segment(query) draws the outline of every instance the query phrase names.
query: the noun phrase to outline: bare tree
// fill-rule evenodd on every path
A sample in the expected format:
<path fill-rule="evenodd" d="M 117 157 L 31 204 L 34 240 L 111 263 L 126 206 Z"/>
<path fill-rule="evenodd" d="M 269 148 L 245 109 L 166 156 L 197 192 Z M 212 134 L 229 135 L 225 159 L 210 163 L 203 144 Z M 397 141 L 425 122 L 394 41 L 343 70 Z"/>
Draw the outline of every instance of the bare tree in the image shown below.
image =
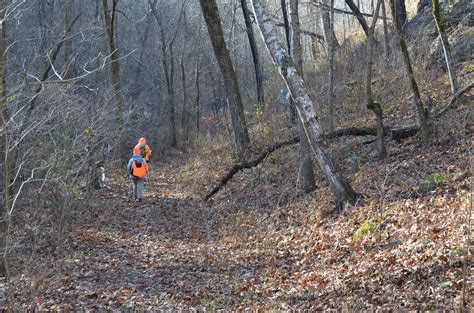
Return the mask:
<path fill-rule="evenodd" d="M 247 6 L 247 0 L 240 0 L 243 14 L 245 22 L 247 34 L 248 39 L 251 50 L 255 73 L 258 105 L 263 108 L 264 104 L 264 98 L 263 75 L 263 68 L 261 63 L 259 57 L 258 49 L 253 30 L 252 23 L 250 17 L 249 10 Z"/>
<path fill-rule="evenodd" d="M 399 18 L 401 25 L 401 26 L 404 31 L 405 27 L 407 18 L 407 13 L 406 9 L 405 0 L 395 0 L 395 3 L 392 4 L 392 8 L 395 9 L 396 13 Z"/>
<path fill-rule="evenodd" d="M 185 2 L 183 2 L 181 8 L 175 32 L 168 38 L 165 34 L 163 20 L 161 19 L 156 6 L 157 2 L 156 0 L 149 0 L 149 4 L 151 8 L 151 11 L 158 25 L 161 37 L 161 49 L 163 57 L 162 60 L 162 64 L 164 71 L 168 97 L 168 110 L 170 122 L 171 134 L 171 147 L 177 147 L 177 139 L 175 97 L 174 78 L 175 66 L 174 47 L 174 43 L 177 37 L 179 28 L 183 15 L 185 6 Z"/>
<path fill-rule="evenodd" d="M 357 5 L 351 0 L 345 0 L 346 3 L 352 11 L 356 17 L 360 24 L 366 36 L 368 36 L 368 25 L 363 15 L 360 11 Z"/>
<path fill-rule="evenodd" d="M 377 130 L 378 146 L 380 160 L 381 159 L 385 158 L 386 154 L 385 140 L 384 135 L 383 116 L 383 112 L 380 104 L 373 100 L 372 87 L 372 75 L 373 53 L 373 49 L 375 28 L 378 17 L 378 15 L 382 0 L 378 0 L 376 6 L 373 17 L 371 25 L 369 28 L 369 32 L 367 50 L 367 64 L 366 87 L 366 104 L 368 109 L 374 112 L 376 117 L 377 125 Z"/>
<path fill-rule="evenodd" d="M 404 63 L 412 92 L 418 115 L 418 118 L 420 126 L 420 130 L 424 144 L 427 145 L 429 144 L 429 135 L 428 114 L 428 110 L 424 106 L 422 102 L 417 82 L 416 81 L 409 54 L 403 31 L 401 22 L 395 10 L 395 5 L 394 0 L 390 0 L 392 16 L 394 23 L 395 30 L 398 36 L 400 48 L 403 55 Z"/>
<path fill-rule="evenodd" d="M 261 0 L 252 0 L 254 12 L 258 22 L 259 27 L 267 48 L 274 62 L 280 70 L 280 74 L 286 83 L 294 99 L 296 99 L 296 105 L 299 117 L 303 123 L 311 148 L 320 167 L 330 185 L 334 198 L 335 204 L 337 208 L 342 208 L 343 204 L 347 202 L 354 204 L 357 202 L 358 195 L 347 182 L 341 174 L 338 168 L 323 146 L 322 139 L 323 132 L 314 109 L 312 101 L 309 96 L 304 82 L 299 74 L 295 65 L 284 49 L 278 37 L 275 24 L 267 14 L 266 9 Z"/>
<path fill-rule="evenodd" d="M 73 72 L 72 41 L 72 27 L 68 26 L 71 25 L 73 17 L 73 0 L 67 0 L 66 3 L 66 22 L 65 24 L 67 29 L 66 30 L 66 45 L 65 49 L 66 61 L 66 76 L 65 74 L 66 79 L 71 79 L 73 76 Z"/>
<path fill-rule="evenodd" d="M 117 117 L 119 128 L 119 134 L 118 139 L 119 149 L 120 155 L 122 152 L 122 133 L 124 125 L 124 110 L 125 106 L 121 91 L 121 85 L 120 64 L 117 46 L 115 36 L 115 28 L 118 0 L 112 0 L 112 9 L 110 14 L 109 9 L 109 0 L 102 0 L 104 13 L 105 25 L 108 36 L 109 42 L 109 49 L 111 54 L 111 58 L 112 78 L 114 84 L 115 94 L 118 110 Z"/>
<path fill-rule="evenodd" d="M 329 19 L 329 29 L 328 52 L 328 70 L 327 93 L 328 117 L 328 131 L 333 134 L 334 130 L 334 47 L 334 41 L 331 37 L 335 35 L 334 30 L 334 0 L 330 0 L 330 13 L 328 17 Z"/>
<path fill-rule="evenodd" d="M 440 36 L 440 38 L 444 54 L 451 88 L 451 92 L 453 96 L 457 93 L 458 88 L 456 74 L 454 69 L 452 66 L 453 62 L 452 61 L 451 50 L 448 38 L 446 33 L 444 24 L 441 15 L 440 9 L 439 0 L 432 0 L 432 13 L 435 21 L 436 27 Z"/>
<path fill-rule="evenodd" d="M 301 77 L 303 77 L 303 66 L 300 27 L 298 9 L 298 0 L 290 0 L 289 4 L 290 22 L 290 55 Z M 313 165 L 310 152 L 309 145 L 302 122 L 298 118 L 298 125 L 300 140 L 300 170 L 303 181 L 303 188 L 306 193 L 313 191 L 316 187 Z M 293 99 L 292 104 L 294 105 L 296 99 Z"/>
<path fill-rule="evenodd" d="M 180 71 L 181 73 L 182 91 L 183 96 L 181 122 L 182 134 L 185 143 L 188 141 L 189 133 L 189 110 L 187 106 L 188 96 L 186 81 L 186 73 L 185 56 L 187 47 L 186 43 L 187 43 L 186 37 L 188 30 L 186 15 L 186 11 L 183 7 L 183 13 L 184 27 L 181 56 L 180 59 Z"/>
<path fill-rule="evenodd" d="M 217 4 L 215 0 L 200 0 L 201 7 L 208 30 L 209 36 L 213 47 L 214 53 L 218 62 L 226 88 L 227 98 L 229 103 L 229 107 L 235 146 L 238 159 L 242 159 L 246 150 L 250 143 L 247 127 L 245 119 L 242 100 L 236 74 L 232 62 L 229 51 L 226 46 L 223 33 Z"/>
<path fill-rule="evenodd" d="M 387 67 L 389 64 L 390 51 L 389 36 L 387 21 L 386 11 L 385 6 L 385 0 L 382 0 L 381 6 L 382 10 L 383 25 L 384 43 L 384 56 L 385 66 Z"/>
<path fill-rule="evenodd" d="M 334 28 L 332 28 L 332 35 L 331 32 L 331 25 L 330 27 L 331 20 L 330 15 L 331 7 L 334 12 L 334 5 L 332 5 L 328 4 L 328 0 L 323 0 L 323 5 L 325 5 L 320 8 L 321 14 L 321 23 L 323 30 L 324 37 L 325 41 L 329 48 L 330 41 L 331 43 L 332 41 L 333 49 L 336 48 L 340 45 L 339 44 L 336 37 L 334 32 Z M 318 0 L 312 0 L 316 2 Z"/>

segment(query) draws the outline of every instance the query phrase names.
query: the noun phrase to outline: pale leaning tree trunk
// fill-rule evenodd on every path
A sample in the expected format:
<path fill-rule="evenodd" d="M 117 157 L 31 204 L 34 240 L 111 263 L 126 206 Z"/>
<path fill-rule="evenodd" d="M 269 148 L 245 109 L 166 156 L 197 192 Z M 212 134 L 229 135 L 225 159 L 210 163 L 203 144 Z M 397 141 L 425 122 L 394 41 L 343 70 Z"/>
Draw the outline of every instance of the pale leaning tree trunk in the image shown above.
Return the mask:
<path fill-rule="evenodd" d="M 303 125 L 300 119 L 298 119 L 298 125 L 300 141 L 300 171 L 303 182 L 303 190 L 307 193 L 313 191 L 316 187 L 313 164 L 311 157 L 311 153 Z M 290 36 L 289 40 L 290 44 L 290 55 L 297 68 L 300 76 L 303 77 L 302 49 L 301 44 L 300 27 L 298 9 L 298 0 L 290 0 L 289 4 L 290 30 Z M 294 98 L 292 102 L 294 106 L 295 100 Z"/>
<path fill-rule="evenodd" d="M 243 105 L 237 78 L 232 62 L 230 54 L 225 42 L 218 8 L 215 0 L 199 0 L 215 55 L 219 65 L 225 85 L 226 89 L 229 106 L 232 128 L 237 159 L 243 159 L 246 150 L 250 144 L 250 140 L 245 119 Z"/>
<path fill-rule="evenodd" d="M 288 14 L 288 10 L 286 0 L 281 0 L 280 2 L 283 20 L 283 24 L 285 32 L 286 45 L 289 51 L 291 50 L 290 35 L 290 26 Z M 295 123 L 297 122 L 296 111 L 294 104 L 292 103 L 293 99 L 290 98 L 290 117 L 291 123 Z"/>
<path fill-rule="evenodd" d="M 391 11 L 393 20 L 394 22 L 395 30 L 398 36 L 400 48 L 403 55 L 403 58 L 407 74 L 409 78 L 413 96 L 417 111 L 420 126 L 420 130 L 424 144 L 427 145 L 429 144 L 429 133 L 428 114 L 428 110 L 424 106 L 422 102 L 418 86 L 415 78 L 413 69 L 411 63 L 409 54 L 402 27 L 402 24 L 398 16 L 395 8 L 395 4 L 394 0 L 390 0 Z M 400 2 L 404 2 L 404 0 L 400 0 Z"/>
<path fill-rule="evenodd" d="M 266 13 L 266 9 L 261 0 L 252 0 L 253 7 L 255 16 L 258 22 L 259 28 L 272 59 L 279 69 L 280 74 L 284 80 L 291 94 L 295 101 L 299 117 L 303 123 L 311 148 L 320 167 L 330 185 L 334 198 L 335 204 L 337 208 L 342 208 L 344 203 L 348 203 L 355 204 L 359 196 L 348 183 L 341 174 L 335 163 L 323 147 L 322 138 L 323 133 L 316 114 L 313 107 L 313 103 L 309 96 L 304 82 L 298 72 L 294 63 L 284 50 L 274 23 Z"/>
<path fill-rule="evenodd" d="M 456 74 L 452 66 L 453 62 L 452 63 L 452 58 L 450 46 L 449 42 L 441 16 L 440 9 L 439 0 L 432 0 L 432 13 L 435 21 L 436 27 L 440 36 L 441 41 L 445 58 L 448 74 L 450 82 L 451 90 L 453 97 L 457 92 L 458 88 Z"/>
<path fill-rule="evenodd" d="M 377 125 L 377 133 L 379 156 L 380 159 L 384 159 L 386 155 L 386 151 L 384 134 L 383 117 L 383 111 L 381 105 L 377 102 L 373 100 L 372 89 L 371 90 L 372 80 L 373 49 L 375 28 L 382 0 L 378 0 L 376 6 L 373 16 L 371 25 L 369 29 L 367 51 L 367 64 L 366 87 L 366 105 L 368 109 L 373 111 L 376 117 Z"/>

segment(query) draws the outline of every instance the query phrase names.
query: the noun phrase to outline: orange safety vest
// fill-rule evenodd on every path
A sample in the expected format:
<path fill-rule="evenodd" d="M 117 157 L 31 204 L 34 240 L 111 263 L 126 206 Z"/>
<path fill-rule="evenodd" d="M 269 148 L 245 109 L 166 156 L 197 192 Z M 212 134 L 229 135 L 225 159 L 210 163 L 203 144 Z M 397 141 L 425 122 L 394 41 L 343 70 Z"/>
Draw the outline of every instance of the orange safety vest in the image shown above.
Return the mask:
<path fill-rule="evenodd" d="M 147 144 L 138 143 L 135 147 L 140 149 L 140 154 L 144 160 L 148 162 L 150 158 L 151 152 L 151 150 Z"/>
<path fill-rule="evenodd" d="M 140 167 L 137 166 L 136 161 L 133 161 L 131 168 L 131 171 L 132 175 L 138 178 L 142 178 L 146 176 L 148 169 L 146 164 L 144 163 L 146 162 L 142 162 Z"/>

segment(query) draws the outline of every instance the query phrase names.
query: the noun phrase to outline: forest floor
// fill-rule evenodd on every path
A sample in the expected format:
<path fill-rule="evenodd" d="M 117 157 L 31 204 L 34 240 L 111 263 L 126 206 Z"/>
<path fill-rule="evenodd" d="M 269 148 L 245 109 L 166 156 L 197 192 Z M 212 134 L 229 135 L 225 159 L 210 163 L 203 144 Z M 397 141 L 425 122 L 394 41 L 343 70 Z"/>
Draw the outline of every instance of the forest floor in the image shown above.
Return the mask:
<path fill-rule="evenodd" d="M 45 235 L 34 240 L 33 255 L 19 243 L 16 256 L 12 256 L 19 268 L 29 269 L 16 273 L 8 283 L 0 282 L 0 305 L 6 310 L 127 310 L 181 310 L 298 309 L 321 310 L 332 309 L 363 310 L 380 308 L 386 310 L 451 310 L 463 307 L 472 310 L 474 289 L 472 277 L 472 244 L 471 229 L 472 209 L 471 190 L 472 142 L 471 101 L 466 101 L 436 124 L 437 137 L 430 147 L 424 147 L 416 136 L 400 142 L 389 141 L 387 159 L 379 162 L 373 144 L 368 145 L 358 138 L 338 138 L 328 147 L 355 189 L 364 193 L 363 201 L 355 206 L 347 206 L 340 212 L 330 212 L 333 206 L 328 187 L 317 170 L 317 190 L 307 195 L 298 190 L 297 145 L 286 147 L 273 153 L 259 166 L 236 175 L 221 192 L 208 202 L 200 200 L 206 192 L 228 169 L 233 162 L 224 152 L 229 148 L 217 142 L 204 153 L 174 156 L 171 161 L 158 164 L 146 186 L 146 200 L 139 204 L 127 199 L 129 181 L 122 175 L 110 175 L 108 187 L 98 191 L 88 208 L 74 212 L 58 241 Z"/>
<path fill-rule="evenodd" d="M 442 189 L 418 198 L 411 197 L 389 204 L 390 209 L 379 212 L 374 201 L 358 207 L 346 207 L 345 212 L 318 223 L 316 214 L 308 203 L 311 199 L 300 198 L 300 206 L 274 210 L 270 215 L 267 211 L 218 210 L 210 205 L 189 198 L 179 185 L 180 169 L 176 164 L 162 165 L 153 172 L 147 186 L 147 200 L 141 203 L 128 202 L 127 197 L 128 181 L 117 178 L 97 195 L 98 206 L 97 217 L 72 229 L 65 244 L 58 247 L 59 253 L 46 253 L 40 257 L 42 264 L 33 276 L 22 275 L 14 279 L 8 287 L 4 308 L 39 310 L 126 309 L 155 310 L 207 309 L 291 309 L 366 309 L 373 308 L 398 309 L 451 309 L 461 307 L 463 286 L 472 293 L 472 275 L 463 281 L 465 261 L 465 224 L 470 203 L 465 178 L 446 183 Z"/>

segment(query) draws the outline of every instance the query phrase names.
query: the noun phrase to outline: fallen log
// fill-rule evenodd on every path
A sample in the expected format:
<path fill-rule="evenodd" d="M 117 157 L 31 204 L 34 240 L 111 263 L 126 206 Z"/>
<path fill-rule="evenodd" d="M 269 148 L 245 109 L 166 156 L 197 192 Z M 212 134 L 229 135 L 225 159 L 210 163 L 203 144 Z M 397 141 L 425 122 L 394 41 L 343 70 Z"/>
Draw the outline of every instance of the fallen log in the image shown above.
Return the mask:
<path fill-rule="evenodd" d="M 229 171 L 221 179 L 217 185 L 204 197 L 204 201 L 208 200 L 212 197 L 224 187 L 230 179 L 243 169 L 247 169 L 255 167 L 261 163 L 269 154 L 280 148 L 294 144 L 299 143 L 299 136 L 296 136 L 288 140 L 274 144 L 268 147 L 256 157 L 252 160 L 233 165 Z M 377 133 L 375 128 L 357 127 L 351 127 L 337 130 L 328 137 L 332 138 L 346 136 L 367 136 L 371 135 L 376 136 Z M 407 138 L 412 132 L 411 126 L 408 127 L 401 128 L 394 130 L 387 129 L 387 133 L 391 133 L 397 139 Z"/>
<path fill-rule="evenodd" d="M 254 159 L 250 161 L 244 161 L 241 163 L 233 165 L 231 169 L 227 173 L 213 189 L 204 198 L 205 201 L 209 200 L 210 198 L 223 188 L 230 179 L 241 170 L 246 169 L 252 168 L 256 166 L 262 162 L 269 154 L 282 147 L 293 144 L 299 142 L 299 135 L 293 138 L 282 142 L 276 143 L 268 147 Z"/>
<path fill-rule="evenodd" d="M 445 107 L 435 114 L 432 115 L 436 118 L 442 117 L 441 116 L 444 114 L 449 110 L 454 107 L 454 105 L 461 95 L 462 95 L 470 91 L 474 86 L 474 82 L 470 82 L 470 83 L 466 85 L 463 89 L 459 90 L 451 99 L 450 103 L 447 105 Z"/>
<path fill-rule="evenodd" d="M 260 164 L 269 154 L 282 147 L 294 144 L 299 143 L 299 136 L 296 136 L 288 140 L 274 144 L 268 147 L 254 159 L 250 161 L 237 164 L 234 165 L 212 190 L 204 198 L 205 202 L 213 196 L 222 189 L 231 178 L 241 170 L 252 168 Z M 347 136 L 377 136 L 377 129 L 373 127 L 350 127 L 348 128 L 341 128 L 336 130 L 332 133 L 327 135 L 328 138 L 335 138 Z M 385 128 L 383 133 L 391 139 L 399 141 L 416 135 L 420 129 L 418 125 L 415 124 L 396 128 Z M 474 83 L 472 82 L 465 87 L 453 96 L 449 104 L 439 111 L 430 113 L 436 118 L 439 118 L 449 110 L 453 108 L 458 98 L 463 94 L 468 92 L 474 87 Z M 376 140 L 371 141 L 366 142 L 371 143 Z"/>

